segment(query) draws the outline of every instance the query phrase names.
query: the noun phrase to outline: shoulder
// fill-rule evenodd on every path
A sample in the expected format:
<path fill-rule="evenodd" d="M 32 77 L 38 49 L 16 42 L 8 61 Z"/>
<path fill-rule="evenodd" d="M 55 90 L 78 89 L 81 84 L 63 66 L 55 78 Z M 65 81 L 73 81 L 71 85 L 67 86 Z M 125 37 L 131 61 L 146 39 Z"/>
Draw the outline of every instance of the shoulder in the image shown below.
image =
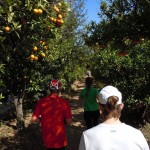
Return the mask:
<path fill-rule="evenodd" d="M 41 101 L 46 101 L 50 99 L 51 97 L 51 95 L 50 95 L 40 98 L 39 102 L 40 101 L 43 102 Z"/>
<path fill-rule="evenodd" d="M 92 90 L 97 93 L 99 92 L 97 88 L 93 87 L 91 87 L 91 91 Z"/>
<path fill-rule="evenodd" d="M 42 103 L 46 101 L 47 97 L 42 97 L 44 98 L 41 98 L 36 102 L 41 103 Z"/>
<path fill-rule="evenodd" d="M 62 96 L 58 97 L 58 98 L 60 102 L 61 103 L 65 104 L 69 104 L 69 99 L 66 98 Z"/>
<path fill-rule="evenodd" d="M 123 123 L 122 122 L 122 127 L 127 129 L 130 130 L 137 131 L 139 130 L 127 124 Z"/>
<path fill-rule="evenodd" d="M 100 125 L 100 124 L 96 126 L 95 127 L 88 129 L 82 133 L 85 135 L 91 136 L 89 135 L 93 136 L 98 133 L 99 133 L 99 130 L 101 130 Z"/>
<path fill-rule="evenodd" d="M 87 90 L 87 88 L 85 88 L 81 90 L 80 95 L 86 92 Z"/>
<path fill-rule="evenodd" d="M 40 98 L 38 101 L 39 104 L 45 103 L 47 101 L 52 97 L 49 95 L 48 96 Z"/>
<path fill-rule="evenodd" d="M 142 132 L 138 129 L 124 123 L 122 123 L 124 130 L 125 128 L 128 132 L 132 133 L 130 132 L 137 134 L 141 134 Z"/>

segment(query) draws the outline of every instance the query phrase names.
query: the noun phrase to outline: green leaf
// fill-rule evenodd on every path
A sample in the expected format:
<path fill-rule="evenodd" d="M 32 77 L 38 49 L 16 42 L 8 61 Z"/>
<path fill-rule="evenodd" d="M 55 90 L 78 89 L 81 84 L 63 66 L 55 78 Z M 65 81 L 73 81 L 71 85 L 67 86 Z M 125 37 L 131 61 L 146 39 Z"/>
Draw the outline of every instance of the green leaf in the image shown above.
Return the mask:
<path fill-rule="evenodd" d="M 5 39 L 7 37 L 0 37 L 0 43 L 2 43 Z"/>
<path fill-rule="evenodd" d="M 30 0 L 27 0 L 27 6 L 29 9 L 30 5 Z"/>
<path fill-rule="evenodd" d="M 21 28 L 21 24 L 20 26 L 18 22 L 13 22 L 13 25 L 15 29 L 17 29 Z"/>
<path fill-rule="evenodd" d="M 17 28 L 18 29 L 20 29 L 22 25 L 18 25 Z"/>
<path fill-rule="evenodd" d="M 3 9 L 0 5 L 0 16 L 2 16 L 2 14 L 1 14 L 3 11 Z"/>
<path fill-rule="evenodd" d="M 13 8 L 12 6 L 9 6 L 9 11 L 12 12 Z"/>
<path fill-rule="evenodd" d="M 18 32 L 16 30 L 15 32 L 18 38 L 20 38 L 20 36 Z"/>
<path fill-rule="evenodd" d="M 15 13 L 10 13 L 8 16 L 8 22 L 11 22 L 13 18 L 14 14 Z"/>
<path fill-rule="evenodd" d="M 14 2 L 14 0 L 6 0 L 9 5 L 12 5 Z"/>

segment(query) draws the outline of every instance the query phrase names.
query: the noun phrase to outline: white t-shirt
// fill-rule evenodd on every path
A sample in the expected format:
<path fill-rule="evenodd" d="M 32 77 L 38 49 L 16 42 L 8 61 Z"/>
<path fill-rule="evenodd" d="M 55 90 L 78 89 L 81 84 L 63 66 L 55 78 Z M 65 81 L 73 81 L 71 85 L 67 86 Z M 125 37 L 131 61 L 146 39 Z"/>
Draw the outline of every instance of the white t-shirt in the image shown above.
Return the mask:
<path fill-rule="evenodd" d="M 94 127 L 83 132 L 82 136 L 80 141 L 79 150 L 149 150 L 149 148 L 148 144 L 141 131 L 123 123 L 119 124 L 106 124 L 102 123 Z"/>

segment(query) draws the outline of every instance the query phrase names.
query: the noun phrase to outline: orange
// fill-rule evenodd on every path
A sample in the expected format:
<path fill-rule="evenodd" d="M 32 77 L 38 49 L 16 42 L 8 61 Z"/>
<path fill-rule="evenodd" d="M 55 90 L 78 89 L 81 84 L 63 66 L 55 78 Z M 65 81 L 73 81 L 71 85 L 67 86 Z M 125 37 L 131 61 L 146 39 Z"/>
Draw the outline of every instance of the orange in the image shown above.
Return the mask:
<path fill-rule="evenodd" d="M 37 51 L 38 48 L 35 46 L 33 47 L 33 51 Z"/>
<path fill-rule="evenodd" d="M 42 14 L 43 12 L 43 10 L 42 9 L 38 9 L 38 14 Z"/>
<path fill-rule="evenodd" d="M 55 10 L 58 14 L 60 12 L 59 7 L 58 9 L 55 5 L 54 7 L 54 12 Z"/>
<path fill-rule="evenodd" d="M 44 46 L 44 49 L 47 50 L 49 48 L 46 46 Z"/>
<path fill-rule="evenodd" d="M 48 17 L 50 21 L 53 21 L 55 19 L 52 17 Z"/>
<path fill-rule="evenodd" d="M 34 56 L 34 60 L 37 61 L 38 60 L 38 56 Z"/>
<path fill-rule="evenodd" d="M 60 14 L 59 13 L 57 17 L 59 18 L 57 19 L 62 19 L 62 15 Z"/>
<path fill-rule="evenodd" d="M 30 60 L 33 60 L 35 56 L 32 54 L 30 56 Z"/>
<path fill-rule="evenodd" d="M 63 5 L 59 2 L 58 5 L 60 7 Z"/>
<path fill-rule="evenodd" d="M 45 57 L 45 53 L 42 52 L 40 55 L 43 59 Z"/>
<path fill-rule="evenodd" d="M 3 29 L 7 32 L 8 32 L 12 29 L 8 26 L 7 26 Z"/>
<path fill-rule="evenodd" d="M 56 23 L 56 19 L 52 17 L 48 17 L 50 20 L 51 21 L 54 23 Z"/>
<path fill-rule="evenodd" d="M 55 19 L 54 18 L 53 23 L 56 23 L 58 21 Z"/>
<path fill-rule="evenodd" d="M 33 13 L 36 14 L 38 14 L 38 9 L 33 9 Z"/>
<path fill-rule="evenodd" d="M 57 19 L 56 21 L 58 25 L 61 25 L 65 22 L 61 19 Z"/>

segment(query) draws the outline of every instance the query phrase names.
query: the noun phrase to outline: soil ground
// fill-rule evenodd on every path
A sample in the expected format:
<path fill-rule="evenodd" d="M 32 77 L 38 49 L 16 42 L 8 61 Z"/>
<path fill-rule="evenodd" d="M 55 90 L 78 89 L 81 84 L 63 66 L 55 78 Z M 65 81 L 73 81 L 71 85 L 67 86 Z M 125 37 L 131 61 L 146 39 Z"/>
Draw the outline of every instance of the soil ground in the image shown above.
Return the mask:
<path fill-rule="evenodd" d="M 0 127 L 0 150 L 45 150 L 42 143 L 41 136 L 40 127 L 38 126 L 32 126 L 30 125 L 30 121 L 32 113 L 32 111 L 27 111 L 25 117 L 25 129 L 21 132 L 18 131 L 16 125 L 16 120 L 14 119 L 8 120 L 10 121 L 5 121 L 1 122 Z M 81 103 L 78 99 L 78 97 L 80 90 L 84 88 L 84 83 L 82 82 L 77 81 L 71 86 L 74 90 L 74 95 L 76 96 L 68 96 L 70 103 L 72 111 L 73 117 L 73 122 L 72 126 L 67 126 L 66 131 L 67 129 L 68 145 L 68 150 L 78 150 L 79 143 L 82 132 L 86 129 L 85 124 L 83 118 L 83 109 Z M 150 145 L 150 124 L 146 124 L 145 126 L 140 129 L 142 131 Z"/>

